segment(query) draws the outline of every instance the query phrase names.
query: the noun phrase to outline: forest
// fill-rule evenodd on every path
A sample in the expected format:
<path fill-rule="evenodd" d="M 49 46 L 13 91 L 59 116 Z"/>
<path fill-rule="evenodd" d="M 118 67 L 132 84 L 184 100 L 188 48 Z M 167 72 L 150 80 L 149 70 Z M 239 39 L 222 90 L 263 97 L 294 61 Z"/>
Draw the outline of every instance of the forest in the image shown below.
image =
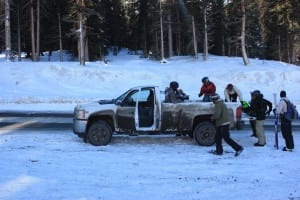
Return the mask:
<path fill-rule="evenodd" d="M 12 58 L 21 61 L 21 52 L 25 52 L 27 57 L 37 62 L 42 54 L 47 51 L 51 55 L 52 51 L 66 51 L 72 54 L 74 60 L 79 60 L 82 65 L 87 61 L 103 60 L 110 49 L 116 56 L 121 48 L 128 48 L 132 54 L 139 54 L 144 57 L 162 60 L 169 57 L 185 55 L 193 56 L 197 59 L 200 52 L 205 61 L 209 54 L 227 56 L 242 56 L 245 65 L 249 64 L 247 58 L 254 58 L 283 61 L 289 63 L 300 64 L 300 5 L 299 0 L 170 0 L 39 0 L 1 0 L 0 9 L 0 50 L 6 54 L 7 59 Z"/>

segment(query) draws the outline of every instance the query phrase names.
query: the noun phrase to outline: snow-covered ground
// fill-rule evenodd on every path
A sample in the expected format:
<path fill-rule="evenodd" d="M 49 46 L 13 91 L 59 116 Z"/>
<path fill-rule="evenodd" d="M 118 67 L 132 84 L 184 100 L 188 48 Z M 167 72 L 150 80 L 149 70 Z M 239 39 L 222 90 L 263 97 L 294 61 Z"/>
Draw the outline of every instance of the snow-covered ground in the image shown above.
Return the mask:
<path fill-rule="evenodd" d="M 215 147 L 201 147 L 188 137 L 176 137 L 172 135 L 141 136 L 131 137 L 122 135 L 116 136 L 108 146 L 96 147 L 86 144 L 70 131 L 43 131 L 0 129 L 0 199 L 8 200 L 23 199 L 65 199 L 69 200 L 110 199 L 168 199 L 172 200 L 191 199 L 268 199 L 272 200 L 293 199 L 300 199 L 300 153 L 299 149 L 300 132 L 294 132 L 295 152 L 284 152 L 274 149 L 274 132 L 266 130 L 267 142 L 266 147 L 254 147 L 255 139 L 250 137 L 250 130 L 232 131 L 232 138 L 246 148 L 239 157 L 234 157 L 233 151 L 224 143 L 226 153 L 222 156 L 215 156 L 207 152 Z M 202 77 L 207 76 L 216 84 L 218 93 L 223 97 L 223 91 L 228 82 L 237 85 L 243 92 L 245 101 L 250 99 L 249 92 L 258 88 L 268 100 L 273 101 L 273 92 L 278 94 L 281 89 L 286 90 L 289 98 L 300 108 L 300 67 L 280 62 L 251 59 L 249 66 L 244 66 L 241 58 L 231 57 L 210 56 L 208 61 L 195 60 L 191 57 L 173 57 L 165 65 L 153 60 L 143 59 L 136 55 L 129 55 L 125 50 L 118 56 L 108 56 L 109 63 L 88 62 L 84 68 L 76 62 L 47 62 L 47 56 L 40 62 L 33 63 L 29 61 L 19 62 L 7 62 L 0 56 L 1 91 L 0 98 L 0 112 L 7 110 L 65 111 L 71 112 L 76 104 L 95 100 L 115 97 L 131 87 L 138 85 L 155 84 L 164 89 L 170 81 L 177 80 L 184 91 L 190 95 L 190 99 L 197 99 Z M 280 136 L 280 149 L 285 145 Z"/>
<path fill-rule="evenodd" d="M 55 62 L 55 52 L 53 62 L 34 62 L 29 61 L 17 62 L 5 62 L 4 57 L 0 58 L 0 72 L 1 76 L 0 83 L 1 87 L 0 104 L 0 110 L 7 109 L 34 109 L 33 105 L 39 109 L 44 105 L 49 106 L 49 110 L 58 109 L 72 109 L 77 103 L 86 102 L 99 99 L 116 97 L 128 89 L 138 85 L 154 84 L 160 86 L 163 91 L 170 81 L 177 80 L 184 91 L 189 94 L 191 99 L 199 99 L 198 95 L 201 84 L 202 77 L 207 76 L 216 84 L 218 93 L 222 96 L 224 89 L 228 83 L 232 83 L 237 86 L 242 90 L 245 100 L 249 100 L 251 91 L 259 89 L 268 100 L 273 101 L 273 93 L 279 93 L 281 89 L 286 90 L 288 96 L 295 103 L 300 106 L 300 95 L 299 91 L 300 81 L 300 67 L 280 62 L 251 59 L 249 66 L 244 66 L 241 57 L 224 57 L 211 55 L 207 62 L 201 59 L 197 60 L 191 57 L 176 57 L 169 59 L 166 64 L 161 64 L 157 61 L 142 58 L 138 55 L 129 55 L 127 51 L 123 51 L 117 56 L 109 56 L 106 58 L 110 61 L 107 65 L 102 62 L 87 62 L 85 67 L 80 66 L 78 62 Z M 48 59 L 47 54 L 45 58 L 41 58 L 42 61 Z M 31 105 L 23 107 L 24 104 Z"/>
<path fill-rule="evenodd" d="M 234 157 L 233 151 L 229 146 L 224 144 L 224 149 L 227 153 L 222 156 L 217 156 L 207 153 L 214 147 L 200 147 L 189 137 L 177 137 L 173 135 L 141 136 L 128 136 L 122 135 L 116 136 L 108 146 L 95 147 L 84 143 L 70 131 L 39 131 L 14 131 L 10 132 L 0 131 L 0 200 L 44 199 L 49 200 L 57 199 L 70 200 L 130 200 L 134 199 L 153 200 L 196 200 L 225 199 L 238 200 L 242 199 L 249 200 L 259 200 L 263 199 L 278 200 L 300 199 L 300 155 L 299 150 L 300 132 L 294 134 L 296 148 L 295 152 L 285 152 L 273 149 L 274 139 L 274 132 L 266 131 L 267 141 L 266 147 L 254 147 L 255 138 L 249 137 L 250 131 L 232 131 L 231 136 L 239 143 L 243 145 L 245 149 L 239 157 Z M 283 141 L 280 136 L 280 145 L 282 148 Z"/>

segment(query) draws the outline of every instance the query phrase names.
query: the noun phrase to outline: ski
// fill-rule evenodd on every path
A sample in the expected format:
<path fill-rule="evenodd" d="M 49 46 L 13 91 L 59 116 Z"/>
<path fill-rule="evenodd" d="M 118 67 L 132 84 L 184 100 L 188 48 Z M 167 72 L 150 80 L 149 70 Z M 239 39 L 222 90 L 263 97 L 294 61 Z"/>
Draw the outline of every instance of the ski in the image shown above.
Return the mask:
<path fill-rule="evenodd" d="M 279 118 L 277 112 L 276 114 L 277 105 L 278 107 L 277 102 L 277 94 L 275 93 L 273 93 L 274 99 L 274 104 L 275 108 L 274 112 L 275 120 L 274 124 L 275 132 L 275 142 L 274 147 L 277 149 L 279 149 L 278 136 L 278 131 L 279 133 L 278 126 L 278 122 Z"/>

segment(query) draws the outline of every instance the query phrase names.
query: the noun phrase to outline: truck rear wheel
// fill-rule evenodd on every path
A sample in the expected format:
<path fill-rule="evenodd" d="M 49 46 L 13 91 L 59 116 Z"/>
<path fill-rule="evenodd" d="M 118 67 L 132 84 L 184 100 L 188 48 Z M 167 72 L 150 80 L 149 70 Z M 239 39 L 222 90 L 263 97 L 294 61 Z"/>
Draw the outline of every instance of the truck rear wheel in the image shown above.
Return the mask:
<path fill-rule="evenodd" d="M 203 122 L 196 125 L 193 132 L 194 137 L 197 143 L 202 146 L 210 146 L 214 144 L 215 142 L 216 127 L 211 123 L 207 122 Z"/>
<path fill-rule="evenodd" d="M 112 133 L 113 133 L 112 129 L 109 125 L 109 124 L 104 121 L 100 120 L 93 122 L 89 128 L 87 134 L 87 138 L 89 142 L 93 145 L 98 146 L 106 145 L 111 141 L 112 137 Z"/>

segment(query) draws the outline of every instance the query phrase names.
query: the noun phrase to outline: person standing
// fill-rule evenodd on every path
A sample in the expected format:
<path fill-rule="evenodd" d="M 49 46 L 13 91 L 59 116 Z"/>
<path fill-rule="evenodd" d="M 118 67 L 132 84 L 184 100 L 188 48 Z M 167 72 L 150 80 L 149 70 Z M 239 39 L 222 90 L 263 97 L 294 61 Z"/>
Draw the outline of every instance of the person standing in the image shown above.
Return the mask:
<path fill-rule="evenodd" d="M 237 97 L 238 97 L 240 102 L 244 101 L 243 100 L 242 92 L 239 89 L 239 88 L 234 85 L 230 83 L 229 83 L 226 87 L 224 91 L 225 101 L 228 102 L 237 102 Z"/>
<path fill-rule="evenodd" d="M 215 138 L 216 144 L 216 150 L 210 152 L 216 155 L 222 155 L 223 153 L 222 139 L 224 139 L 226 143 L 232 147 L 235 151 L 235 156 L 237 156 L 243 151 L 243 147 L 235 142 L 234 140 L 230 138 L 230 131 L 229 133 L 230 124 L 229 113 L 227 108 L 224 102 L 217 93 L 211 96 L 212 101 L 215 105 L 215 112 L 213 116 L 212 115 L 212 120 L 215 120 L 216 125 L 217 129 Z"/>
<path fill-rule="evenodd" d="M 276 113 L 280 116 L 281 128 L 282 135 L 285 141 L 286 146 L 281 150 L 286 151 L 293 151 L 294 147 L 294 142 L 292 132 L 292 125 L 291 121 L 285 118 L 283 114 L 287 112 L 287 104 L 290 100 L 286 97 L 286 91 L 282 90 L 280 93 L 280 101 L 276 110 Z"/>
<path fill-rule="evenodd" d="M 202 97 L 200 96 L 204 95 L 203 100 L 203 102 L 211 102 L 211 97 L 210 99 L 211 95 L 213 95 L 216 91 L 216 87 L 214 83 L 210 81 L 208 77 L 203 77 L 202 80 L 202 85 L 200 89 L 199 95 L 197 96 Z"/>
<path fill-rule="evenodd" d="M 258 141 L 253 145 L 255 146 L 259 146 L 261 147 L 265 145 L 266 143 L 266 138 L 264 132 L 264 123 L 266 116 L 270 114 L 272 110 L 272 103 L 269 101 L 263 98 L 263 96 L 260 92 L 259 90 L 255 90 L 250 94 L 254 97 L 253 98 L 251 101 L 250 108 L 253 112 L 256 119 L 255 124 L 255 128 Z"/>

